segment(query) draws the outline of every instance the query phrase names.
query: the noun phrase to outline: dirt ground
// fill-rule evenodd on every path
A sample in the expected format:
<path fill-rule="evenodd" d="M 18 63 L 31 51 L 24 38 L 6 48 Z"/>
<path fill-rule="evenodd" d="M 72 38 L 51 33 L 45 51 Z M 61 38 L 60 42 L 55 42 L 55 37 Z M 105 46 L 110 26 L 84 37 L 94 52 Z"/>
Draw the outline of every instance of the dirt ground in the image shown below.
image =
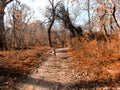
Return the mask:
<path fill-rule="evenodd" d="M 43 63 L 37 70 L 35 70 L 33 74 L 31 74 L 27 80 L 21 83 L 20 84 L 19 90 L 60 90 L 67 89 L 71 88 L 69 87 L 74 81 L 74 77 L 73 79 L 74 72 L 72 68 L 71 68 L 69 64 L 71 64 L 68 62 L 71 62 L 71 58 L 69 53 L 68 52 L 68 48 L 62 48 L 60 49 L 56 49 L 52 51 L 50 51 L 51 55 L 52 56 L 48 57 L 48 60 Z"/>
<path fill-rule="evenodd" d="M 79 75 L 75 73 L 75 69 L 73 67 L 71 63 L 73 59 L 73 56 L 71 54 L 71 50 L 68 49 L 70 48 L 58 48 L 60 49 L 49 50 L 48 52 L 51 54 L 46 61 L 41 64 L 33 73 L 29 75 L 29 77 L 18 84 L 18 90 L 120 90 L 119 86 L 118 84 L 115 88 L 114 85 L 112 88 L 111 84 L 111 82 L 113 86 L 113 83 L 111 81 L 109 82 L 103 80 L 101 81 L 93 80 L 95 81 L 88 81 L 87 79 L 79 84 L 80 85 L 77 85 L 76 80 L 78 80 Z M 118 68 L 117 71 L 113 69 L 117 67 L 115 67 L 114 67 L 111 69 L 106 68 L 108 67 L 104 68 L 104 70 L 111 75 L 117 75 L 114 73 L 119 73 Z M 82 75 L 82 77 L 87 78 L 87 76 Z M 119 68 L 118 62 L 115 66 L 118 65 L 117 68 L 118 66 Z M 109 67 L 111 67 L 110 65 Z"/>

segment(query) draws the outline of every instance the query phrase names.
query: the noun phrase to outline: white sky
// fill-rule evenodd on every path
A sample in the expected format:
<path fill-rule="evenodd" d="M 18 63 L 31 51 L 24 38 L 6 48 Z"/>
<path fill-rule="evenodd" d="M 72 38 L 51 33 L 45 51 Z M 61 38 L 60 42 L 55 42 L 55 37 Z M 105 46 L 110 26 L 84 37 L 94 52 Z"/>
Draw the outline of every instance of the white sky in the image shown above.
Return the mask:
<path fill-rule="evenodd" d="M 40 10 L 41 8 L 44 12 L 45 10 L 44 11 L 45 8 L 48 4 L 48 0 L 20 0 L 22 4 L 23 3 L 24 3 L 28 6 L 34 11 L 35 11 L 34 17 L 37 19 L 39 18 L 41 19 L 42 17 L 43 16 L 39 13 L 42 12 Z M 41 18 L 40 18 L 40 17 L 41 17 Z"/>
<path fill-rule="evenodd" d="M 50 4 L 49 3 L 48 4 L 49 0 L 20 0 L 22 4 L 23 3 L 26 4 L 28 6 L 35 12 L 32 20 L 42 20 L 40 21 L 44 20 L 44 15 L 42 15 L 45 11 L 46 6 Z M 77 22 L 80 23 L 84 23 L 82 21 L 87 21 L 85 20 L 79 20 L 82 22 Z M 54 0 L 57 1 L 59 0 Z M 83 19 L 82 17 L 81 19 Z"/>
<path fill-rule="evenodd" d="M 45 7 L 47 4 L 48 0 L 20 0 L 21 2 L 26 4 L 27 5 L 32 8 L 39 8 L 37 7 L 45 8 Z"/>

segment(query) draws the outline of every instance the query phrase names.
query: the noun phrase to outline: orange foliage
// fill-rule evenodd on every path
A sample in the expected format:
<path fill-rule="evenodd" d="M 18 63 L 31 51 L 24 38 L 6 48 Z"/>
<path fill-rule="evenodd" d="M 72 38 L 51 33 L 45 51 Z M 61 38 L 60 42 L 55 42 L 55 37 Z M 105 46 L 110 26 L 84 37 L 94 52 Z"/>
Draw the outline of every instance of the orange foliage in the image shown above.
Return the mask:
<path fill-rule="evenodd" d="M 108 43 L 102 40 L 101 42 L 97 41 L 97 39 L 92 40 L 88 42 L 82 41 L 84 42 L 80 42 L 78 38 L 74 38 L 72 42 L 73 54 L 73 60 L 74 64 L 73 64 L 75 75 L 78 75 L 74 77 L 78 78 L 77 79 L 77 83 L 79 83 L 83 81 L 83 80 L 85 81 L 104 80 L 110 82 L 111 82 L 111 79 L 114 82 L 119 81 L 120 76 L 120 72 L 118 67 L 120 67 L 120 44 L 119 46 L 120 40 L 112 39 L 111 38 L 111 43 Z M 79 77 L 83 77 L 84 75 L 85 79 Z M 111 71 L 111 72 L 109 71 L 110 69 Z M 116 71 L 113 70 L 115 69 Z"/>
<path fill-rule="evenodd" d="M 27 77 L 28 74 L 32 72 L 30 71 L 32 71 L 39 66 L 39 64 L 43 62 L 47 57 L 47 56 L 48 55 L 46 51 L 50 48 L 42 47 L 44 48 L 36 47 L 35 49 L 23 50 L 6 51 L 1 51 L 0 54 L 0 90 L 15 90 L 13 89 L 16 83 L 20 80 Z"/>

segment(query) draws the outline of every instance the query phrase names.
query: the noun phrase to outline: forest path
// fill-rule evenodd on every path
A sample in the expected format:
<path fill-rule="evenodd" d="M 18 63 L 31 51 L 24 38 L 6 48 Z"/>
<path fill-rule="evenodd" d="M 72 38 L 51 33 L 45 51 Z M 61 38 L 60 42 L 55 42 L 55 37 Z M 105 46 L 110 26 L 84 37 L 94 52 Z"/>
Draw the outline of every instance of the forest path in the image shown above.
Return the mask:
<path fill-rule="evenodd" d="M 21 86 L 19 90 L 67 90 L 65 89 L 69 90 L 68 88 L 71 83 L 73 80 L 72 74 L 73 75 L 74 75 L 73 73 L 73 69 L 71 68 L 69 64 L 70 64 L 71 60 L 69 49 L 70 48 L 60 48 L 52 50 L 49 52 L 53 54 L 47 58 L 49 59 L 47 60 L 31 75 L 30 76 L 24 83 L 21 83 Z"/>

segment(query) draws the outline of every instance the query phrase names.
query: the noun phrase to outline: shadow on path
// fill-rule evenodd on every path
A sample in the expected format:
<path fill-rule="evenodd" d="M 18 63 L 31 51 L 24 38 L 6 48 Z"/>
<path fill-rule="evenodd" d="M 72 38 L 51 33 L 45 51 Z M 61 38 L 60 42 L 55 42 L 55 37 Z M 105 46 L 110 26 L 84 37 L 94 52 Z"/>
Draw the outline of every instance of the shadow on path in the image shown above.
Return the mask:
<path fill-rule="evenodd" d="M 51 90 L 51 89 L 54 90 L 65 90 L 63 89 L 68 90 L 80 90 L 84 88 L 85 89 L 94 89 L 99 87 L 103 88 L 101 87 L 115 87 L 115 83 L 110 80 L 109 81 L 103 80 L 99 80 L 87 81 L 89 82 L 85 81 L 81 81 L 80 83 L 76 84 L 75 83 L 69 84 L 71 83 L 66 84 L 59 82 L 49 81 L 45 81 L 47 80 L 41 79 L 29 78 L 30 82 L 25 83 L 27 82 L 23 82 L 26 84 L 34 85 L 40 87 L 49 88 Z M 117 84 L 117 86 L 120 86 L 120 84 Z"/>

